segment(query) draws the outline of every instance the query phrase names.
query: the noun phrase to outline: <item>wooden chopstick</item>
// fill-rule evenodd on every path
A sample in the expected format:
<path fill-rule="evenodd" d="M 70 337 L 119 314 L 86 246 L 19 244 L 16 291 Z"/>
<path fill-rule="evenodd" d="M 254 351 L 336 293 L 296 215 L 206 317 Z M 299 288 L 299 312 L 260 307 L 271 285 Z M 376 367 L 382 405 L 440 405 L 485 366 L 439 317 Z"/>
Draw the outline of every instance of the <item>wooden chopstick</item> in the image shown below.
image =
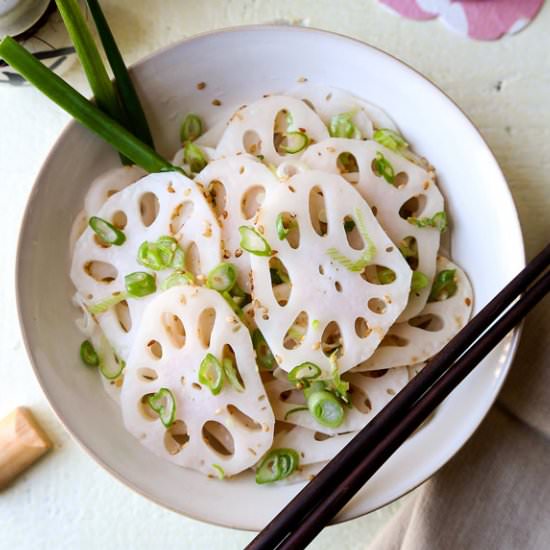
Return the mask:
<path fill-rule="evenodd" d="M 281 545 L 276 548 L 280 550 L 304 548 L 360 489 L 389 458 L 475 367 L 523 318 L 550 290 L 550 271 L 532 286 L 518 302 L 495 323 L 415 404 L 401 421 L 374 447 L 348 476 L 327 496 Z"/>
<path fill-rule="evenodd" d="M 296 530 L 320 503 L 329 507 L 327 496 L 334 492 L 338 486 L 342 485 L 365 457 L 365 449 L 378 448 L 399 421 L 407 416 L 411 408 L 450 367 L 455 360 L 467 350 L 488 328 L 498 317 L 550 264 L 550 244 L 540 253 L 490 302 L 440 351 L 416 377 L 411 380 L 361 432 L 289 503 L 248 546 L 248 550 L 283 548 L 289 547 L 280 545 L 290 533 Z M 531 291 L 528 299 L 527 295 L 518 302 L 524 309 L 537 295 Z M 544 282 L 539 282 L 538 292 L 544 288 Z M 326 524 L 317 522 L 317 527 L 321 528 Z M 334 514 L 340 509 L 335 507 Z"/>

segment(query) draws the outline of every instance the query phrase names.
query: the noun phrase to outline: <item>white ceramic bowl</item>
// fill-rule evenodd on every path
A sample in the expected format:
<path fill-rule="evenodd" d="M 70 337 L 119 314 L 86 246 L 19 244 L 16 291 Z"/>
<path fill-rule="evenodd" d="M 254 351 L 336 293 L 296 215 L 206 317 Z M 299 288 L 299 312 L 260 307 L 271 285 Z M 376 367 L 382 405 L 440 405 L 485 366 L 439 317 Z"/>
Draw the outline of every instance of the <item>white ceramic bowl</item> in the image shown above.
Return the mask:
<path fill-rule="evenodd" d="M 165 49 L 137 64 L 133 69 L 160 152 L 170 158 L 178 147 L 178 127 L 183 115 L 191 110 L 203 116 L 207 123 L 219 118 L 230 106 L 247 103 L 265 93 L 284 91 L 294 86 L 299 77 L 345 89 L 382 107 L 394 118 L 416 151 L 428 157 L 436 167 L 452 221 L 451 244 L 452 257 L 467 271 L 475 290 L 475 307 L 478 311 L 524 264 L 523 244 L 517 216 L 508 187 L 487 145 L 463 113 L 437 88 L 412 69 L 383 52 L 351 39 L 313 29 L 259 26 L 234 29 L 198 36 Z M 77 352 L 81 337 L 74 325 L 75 313 L 70 301 L 73 290 L 68 275 L 68 239 L 72 220 L 82 205 L 85 191 L 95 176 L 118 164 L 117 154 L 78 124 L 71 123 L 60 137 L 44 165 L 30 197 L 20 237 L 17 265 L 17 290 L 20 319 L 27 348 L 37 376 L 54 410 L 73 436 L 105 468 L 130 487 L 158 503 L 198 520 L 244 529 L 260 530 L 302 486 L 257 487 L 250 478 L 219 482 L 158 459 L 124 430 L 119 410 L 102 389 L 97 373 L 80 366 Z M 517 342 L 517 333 L 508 337 L 446 401 L 428 425 L 418 432 L 397 452 L 339 516 L 340 521 L 362 515 L 406 493 L 438 470 L 469 438 L 491 406 L 506 376 Z M 206 90 L 197 91 L 196 83 L 207 82 Z M 222 107 L 213 107 L 212 99 L 222 100 Z"/>

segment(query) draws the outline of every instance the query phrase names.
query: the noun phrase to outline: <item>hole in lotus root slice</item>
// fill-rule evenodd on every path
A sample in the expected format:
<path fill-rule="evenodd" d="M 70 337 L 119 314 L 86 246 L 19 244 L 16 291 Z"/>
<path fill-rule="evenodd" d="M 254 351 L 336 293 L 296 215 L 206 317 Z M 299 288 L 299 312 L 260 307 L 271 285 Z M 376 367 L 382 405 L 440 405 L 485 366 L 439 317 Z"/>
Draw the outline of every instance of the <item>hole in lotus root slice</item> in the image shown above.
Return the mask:
<path fill-rule="evenodd" d="M 110 284 L 118 277 L 118 272 L 115 266 L 110 263 L 93 260 L 94 261 L 89 261 L 84 264 L 84 272 L 96 281 L 101 283 Z"/>
<path fill-rule="evenodd" d="M 255 156 L 261 155 L 262 149 L 262 141 L 259 135 L 256 131 L 252 130 L 247 130 L 243 136 L 242 143 L 244 151 L 245 152 Z"/>
<path fill-rule="evenodd" d="M 338 172 L 349 182 L 353 184 L 357 184 L 359 179 L 359 169 L 356 157 L 352 153 L 348 152 L 343 152 L 338 155 L 336 163 Z"/>
<path fill-rule="evenodd" d="M 180 232 L 184 227 L 186 223 L 190 220 L 193 214 L 194 210 L 194 203 L 191 201 L 184 201 L 184 202 L 176 206 L 172 211 L 170 218 L 171 218 L 170 229 L 171 234 L 175 235 Z"/>
<path fill-rule="evenodd" d="M 114 306 L 114 311 L 120 325 L 123 331 L 127 333 L 131 330 L 132 326 L 132 322 L 129 308 L 128 303 L 125 299 Z"/>
<path fill-rule="evenodd" d="M 278 395 L 281 401 L 289 404 L 298 405 L 305 405 L 306 403 L 305 398 L 302 391 L 295 389 L 288 389 L 283 391 Z"/>
<path fill-rule="evenodd" d="M 257 213 L 260 208 L 265 197 L 265 190 L 263 186 L 257 185 L 247 189 L 241 199 L 241 213 L 246 220 L 252 219 Z"/>
<path fill-rule="evenodd" d="M 220 180 L 214 180 L 209 183 L 208 187 L 208 191 L 212 207 L 215 212 L 218 219 L 223 219 L 224 215 L 224 211 L 226 214 L 227 200 L 227 192 L 224 185 Z"/>
<path fill-rule="evenodd" d="M 348 243 L 351 248 L 355 250 L 362 250 L 365 246 L 364 240 L 361 236 L 357 226 L 355 222 L 351 216 L 348 215 L 344 217 L 343 223 L 344 229 Z"/>
<path fill-rule="evenodd" d="M 317 441 L 325 441 L 334 436 L 332 435 L 331 435 L 316 431 L 314 434 L 314 439 Z"/>
<path fill-rule="evenodd" d="M 160 203 L 158 197 L 154 193 L 149 191 L 142 195 L 139 202 L 140 214 L 142 222 L 145 227 L 148 227 L 152 225 L 158 216 L 160 208 Z"/>
<path fill-rule="evenodd" d="M 174 455 L 178 454 L 187 443 L 189 442 L 190 438 L 185 422 L 179 419 L 174 422 L 172 426 L 166 430 L 164 437 L 164 445 L 169 454 Z"/>
<path fill-rule="evenodd" d="M 403 171 L 399 171 L 395 176 L 394 181 L 394 186 L 398 188 L 402 188 L 406 186 L 409 180 L 409 177 L 407 173 Z"/>
<path fill-rule="evenodd" d="M 273 146 L 275 150 L 279 155 L 283 156 L 287 154 L 282 146 L 285 140 L 285 136 L 289 130 L 289 121 L 291 124 L 292 116 L 287 109 L 281 109 L 276 115 L 274 119 L 273 132 Z"/>
<path fill-rule="evenodd" d="M 442 318 L 434 314 L 429 313 L 427 314 L 422 314 L 409 320 L 408 323 L 410 326 L 415 327 L 431 332 L 437 332 L 443 329 L 444 325 Z"/>
<path fill-rule="evenodd" d="M 111 219 L 111 223 L 117 228 L 121 230 L 123 230 L 126 226 L 128 222 L 127 216 L 125 212 L 121 210 L 117 210 L 112 216 Z"/>
<path fill-rule="evenodd" d="M 136 373 L 140 381 L 147 382 L 151 382 L 155 381 L 158 377 L 158 373 L 154 369 L 146 367 L 142 367 L 142 368 L 137 369 Z"/>
<path fill-rule="evenodd" d="M 213 308 L 207 308 L 202 311 L 199 317 L 198 322 L 198 339 L 201 344 L 206 350 L 210 345 L 211 337 L 214 326 L 216 319 L 216 310 Z"/>
<path fill-rule="evenodd" d="M 166 312 L 162 314 L 162 324 L 170 341 L 175 348 L 180 349 L 185 345 L 186 339 L 186 332 L 182 320 L 176 315 L 172 313 Z"/>
<path fill-rule="evenodd" d="M 426 207 L 427 203 L 427 198 L 425 194 L 420 194 L 410 198 L 402 204 L 399 210 L 400 217 L 406 220 L 410 217 L 420 217 L 424 211 Z"/>
<path fill-rule="evenodd" d="M 232 420 L 248 430 L 253 431 L 258 431 L 262 429 L 261 424 L 250 417 L 237 407 L 231 404 L 228 404 L 227 407 L 228 414 L 231 416 Z"/>
<path fill-rule="evenodd" d="M 374 297 L 376 298 L 371 298 L 368 302 L 368 306 L 369 310 L 375 313 L 380 315 L 385 313 L 387 306 L 385 301 L 379 298 Z"/>
<path fill-rule="evenodd" d="M 138 402 L 138 409 L 143 419 L 150 421 L 155 421 L 159 419 L 158 413 L 153 410 L 150 406 L 148 402 L 148 398 L 154 394 L 154 392 L 143 395 Z"/>
<path fill-rule="evenodd" d="M 361 273 L 362 278 L 368 282 L 372 284 L 379 285 L 385 285 L 390 284 L 394 282 L 396 278 L 395 272 L 391 269 L 387 267 L 379 265 L 371 264 L 366 267 Z"/>
<path fill-rule="evenodd" d="M 295 215 L 289 212 L 281 212 L 280 215 L 283 225 L 288 232 L 284 238 L 292 249 L 297 249 L 300 244 L 300 231 L 298 222 Z"/>
<path fill-rule="evenodd" d="M 289 350 L 298 348 L 302 343 L 307 334 L 309 323 L 309 317 L 306 311 L 301 311 L 297 316 L 293 323 L 290 326 L 285 335 L 283 344 L 284 348 Z"/>
<path fill-rule="evenodd" d="M 201 267 L 201 259 L 199 249 L 196 243 L 194 241 L 190 243 L 185 252 L 185 261 L 186 269 L 196 277 L 202 274 Z"/>
<path fill-rule="evenodd" d="M 419 263 L 419 255 L 417 239 L 413 236 L 406 236 L 399 244 L 398 248 L 410 267 L 413 271 L 418 269 Z"/>
<path fill-rule="evenodd" d="M 372 333 L 372 329 L 370 328 L 366 319 L 362 317 L 358 317 L 355 321 L 355 330 L 357 335 L 361 338 L 366 338 Z"/>
<path fill-rule="evenodd" d="M 372 404 L 367 394 L 360 388 L 354 384 L 350 384 L 349 393 L 351 402 L 354 408 L 364 414 L 368 414 L 372 409 Z"/>
<path fill-rule="evenodd" d="M 325 236 L 328 232 L 328 224 L 325 201 L 323 193 L 319 187 L 316 186 L 311 189 L 309 196 L 309 205 L 310 221 L 313 228 L 319 236 Z"/>
<path fill-rule="evenodd" d="M 202 436 L 205 443 L 216 453 L 222 456 L 227 457 L 232 456 L 235 451 L 234 439 L 231 433 L 224 425 L 217 421 L 209 420 L 202 426 Z"/>
<path fill-rule="evenodd" d="M 405 347 L 409 344 L 409 340 L 405 338 L 399 336 L 390 332 L 384 336 L 381 342 L 379 347 Z"/>
<path fill-rule="evenodd" d="M 289 301 L 292 289 L 292 285 L 287 268 L 277 256 L 273 256 L 269 261 L 269 267 L 273 294 L 279 306 L 284 307 Z M 260 314 L 268 315 L 269 314 L 261 309 Z"/>
<path fill-rule="evenodd" d="M 233 366 L 237 380 L 242 387 L 246 389 L 245 383 L 240 372 L 238 363 L 236 355 L 231 345 L 225 344 L 222 350 L 222 360 L 226 360 L 230 361 Z"/>
<path fill-rule="evenodd" d="M 321 339 L 321 349 L 326 356 L 330 356 L 337 351 L 337 356 L 342 355 L 344 346 L 342 334 L 339 326 L 336 321 L 330 321 L 324 329 Z"/>
<path fill-rule="evenodd" d="M 381 370 L 376 370 L 361 372 L 362 375 L 369 378 L 380 378 L 387 375 L 388 373 L 388 369 L 379 369 Z"/>
<path fill-rule="evenodd" d="M 151 340 L 147 343 L 147 347 L 152 357 L 156 359 L 161 359 L 163 355 L 163 352 L 161 344 L 156 340 Z"/>

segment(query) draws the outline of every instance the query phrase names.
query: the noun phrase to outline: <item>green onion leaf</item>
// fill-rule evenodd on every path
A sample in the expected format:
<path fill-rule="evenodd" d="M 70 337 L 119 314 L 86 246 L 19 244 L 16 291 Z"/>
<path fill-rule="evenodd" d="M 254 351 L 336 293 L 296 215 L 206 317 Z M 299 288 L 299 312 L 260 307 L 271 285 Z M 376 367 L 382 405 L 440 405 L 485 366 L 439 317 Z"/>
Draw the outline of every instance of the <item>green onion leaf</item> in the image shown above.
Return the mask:
<path fill-rule="evenodd" d="M 193 284 L 194 280 L 192 275 L 186 272 L 176 271 L 170 275 L 161 283 L 160 288 L 164 291 L 178 285 L 189 284 Z"/>
<path fill-rule="evenodd" d="M 342 113 L 332 117 L 329 124 L 329 133 L 331 137 L 361 139 L 361 133 L 352 121 L 353 113 Z"/>
<path fill-rule="evenodd" d="M 399 249 L 404 258 L 408 259 L 411 258 L 418 258 L 418 253 L 417 246 L 414 237 L 406 237 L 398 246 Z"/>
<path fill-rule="evenodd" d="M 297 385 L 303 386 L 304 383 L 309 385 L 309 381 L 319 377 L 321 373 L 320 367 L 315 364 L 311 362 L 304 362 L 297 366 L 292 369 L 288 374 L 288 379 L 292 384 Z"/>
<path fill-rule="evenodd" d="M 122 106 L 127 116 L 127 127 L 135 136 L 149 146 L 154 148 L 153 140 L 149 126 L 138 96 L 126 66 L 100 6 L 98 0 L 87 0 L 88 6 L 94 20 L 101 41 L 115 78 L 116 89 L 121 99 Z"/>
<path fill-rule="evenodd" d="M 200 383 L 208 387 L 213 395 L 218 395 L 222 390 L 224 382 L 224 372 L 220 363 L 216 357 L 209 352 L 202 361 L 199 368 L 198 379 Z"/>
<path fill-rule="evenodd" d="M 126 238 L 124 233 L 107 221 L 101 218 L 93 216 L 89 219 L 89 224 L 92 229 L 99 237 L 102 241 L 108 244 L 119 246 L 125 242 Z"/>
<path fill-rule="evenodd" d="M 407 149 L 409 145 L 404 139 L 401 135 L 394 131 L 389 129 L 379 129 L 374 132 L 373 139 L 377 142 L 389 149 L 398 152 L 403 149 Z"/>
<path fill-rule="evenodd" d="M 149 173 L 168 171 L 178 171 L 178 169 L 155 152 L 117 122 L 102 111 L 44 65 L 14 40 L 10 37 L 5 37 L 0 43 L 0 56 L 28 81 L 88 129 L 95 133 L 121 153 Z"/>
<path fill-rule="evenodd" d="M 126 299 L 129 295 L 125 292 L 116 292 L 111 296 L 104 299 L 88 306 L 87 308 L 90 314 L 95 315 L 100 314 L 105 312 L 118 303 L 119 303 Z"/>
<path fill-rule="evenodd" d="M 339 368 L 337 362 L 337 357 L 338 351 L 335 351 L 330 355 L 329 360 L 332 366 L 332 386 L 338 397 L 340 397 L 344 402 L 348 403 L 350 402 L 348 393 L 349 387 L 349 382 L 342 380 L 340 374 Z"/>
<path fill-rule="evenodd" d="M 260 369 L 271 371 L 277 367 L 277 363 L 263 335 L 259 329 L 255 329 L 252 333 L 252 341 L 254 349 L 256 353 L 256 359 Z"/>
<path fill-rule="evenodd" d="M 168 236 L 162 236 L 155 242 L 150 242 L 146 241 L 141 244 L 138 250 L 137 261 L 142 265 L 150 269 L 158 271 L 171 268 L 183 270 L 185 261 L 185 256 L 183 251 L 175 238 Z"/>
<path fill-rule="evenodd" d="M 205 155 L 201 148 L 191 142 L 187 142 L 184 146 L 184 162 L 189 165 L 190 168 L 193 173 L 197 173 L 207 166 L 207 160 Z"/>
<path fill-rule="evenodd" d="M 299 466 L 299 455 L 295 450 L 286 448 L 270 450 L 264 457 L 258 466 L 256 473 L 256 484 L 272 483 L 284 479 L 293 473 Z"/>
<path fill-rule="evenodd" d="M 222 362 L 224 374 L 230 384 L 237 392 L 242 393 L 245 389 L 238 377 L 237 372 L 232 360 L 229 358 L 223 358 Z"/>
<path fill-rule="evenodd" d="M 212 468 L 216 471 L 216 476 L 217 474 L 218 479 L 223 480 L 225 477 L 225 472 L 223 468 L 220 465 L 216 464 L 212 464 Z"/>
<path fill-rule="evenodd" d="M 320 322 L 319 320 L 315 319 L 311 321 L 311 326 L 313 330 L 317 330 L 319 328 Z"/>
<path fill-rule="evenodd" d="M 295 154 L 300 152 L 304 150 L 309 144 L 310 140 L 308 136 L 302 132 L 296 131 L 294 132 L 290 132 L 285 135 L 283 142 L 280 146 L 280 149 L 286 153 L 291 154 Z"/>
<path fill-rule="evenodd" d="M 451 297 L 457 292 L 457 286 L 455 276 L 456 272 L 455 268 L 450 270 L 444 270 L 438 273 L 435 278 L 428 301 L 430 302 L 437 301 L 441 301 Z"/>
<path fill-rule="evenodd" d="M 395 181 L 395 172 L 393 167 L 389 161 L 385 157 L 381 152 L 377 152 L 376 157 L 373 162 L 374 169 L 377 176 L 382 177 L 390 184 L 394 185 Z"/>
<path fill-rule="evenodd" d="M 411 292 L 419 292 L 428 286 L 430 281 L 428 277 L 423 273 L 419 271 L 413 271 L 412 275 L 411 286 Z"/>
<path fill-rule="evenodd" d="M 181 126 L 180 131 L 180 139 L 182 144 L 186 144 L 188 142 L 196 140 L 201 135 L 203 130 L 201 118 L 194 114 L 191 113 L 186 116 Z"/>
<path fill-rule="evenodd" d="M 144 297 L 153 293 L 156 291 L 156 284 L 155 279 L 151 274 L 144 272 L 135 272 L 124 276 L 126 290 L 129 296 L 136 298 Z"/>
<path fill-rule="evenodd" d="M 344 419 L 344 410 L 341 403 L 334 394 L 326 390 L 311 392 L 307 398 L 308 408 L 311 414 L 317 421 L 321 425 L 333 428 L 336 428 L 341 425 Z"/>
<path fill-rule="evenodd" d="M 219 292 L 227 292 L 233 289 L 237 278 L 237 269 L 232 263 L 222 262 L 210 271 L 207 276 L 207 286 L 210 288 Z"/>
<path fill-rule="evenodd" d="M 159 389 L 159 391 L 154 394 L 148 396 L 147 400 L 149 405 L 158 415 L 163 425 L 168 429 L 174 422 L 176 414 L 176 403 L 173 393 L 167 388 L 164 387 Z"/>
<path fill-rule="evenodd" d="M 272 249 L 266 239 L 257 231 L 253 228 L 248 226 L 240 226 L 239 230 L 241 238 L 240 241 L 240 247 L 252 254 L 259 256 L 267 256 L 271 255 Z"/>
<path fill-rule="evenodd" d="M 408 217 L 407 221 L 411 224 L 421 228 L 428 227 L 432 227 L 437 229 L 441 232 L 446 231 L 448 225 L 446 213 L 441 211 L 434 214 L 431 218 L 429 217 L 415 218 L 417 217 Z"/>
<path fill-rule="evenodd" d="M 83 363 L 88 366 L 93 367 L 99 366 L 100 362 L 100 358 L 93 345 L 89 340 L 86 340 L 81 343 L 80 350 L 80 357 Z"/>

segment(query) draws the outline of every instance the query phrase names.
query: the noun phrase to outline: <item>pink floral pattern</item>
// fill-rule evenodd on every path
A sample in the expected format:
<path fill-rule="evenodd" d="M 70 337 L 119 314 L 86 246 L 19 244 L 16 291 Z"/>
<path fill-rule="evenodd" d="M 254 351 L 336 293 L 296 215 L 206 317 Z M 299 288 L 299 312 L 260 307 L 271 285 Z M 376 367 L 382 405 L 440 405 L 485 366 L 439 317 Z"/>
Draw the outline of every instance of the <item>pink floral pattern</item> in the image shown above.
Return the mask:
<path fill-rule="evenodd" d="M 520 31 L 536 16 L 545 0 L 380 0 L 381 3 L 400 15 L 417 20 L 427 20 L 439 17 L 446 24 L 454 30 L 471 38 L 481 40 L 495 40 L 507 34 L 512 34 Z"/>

